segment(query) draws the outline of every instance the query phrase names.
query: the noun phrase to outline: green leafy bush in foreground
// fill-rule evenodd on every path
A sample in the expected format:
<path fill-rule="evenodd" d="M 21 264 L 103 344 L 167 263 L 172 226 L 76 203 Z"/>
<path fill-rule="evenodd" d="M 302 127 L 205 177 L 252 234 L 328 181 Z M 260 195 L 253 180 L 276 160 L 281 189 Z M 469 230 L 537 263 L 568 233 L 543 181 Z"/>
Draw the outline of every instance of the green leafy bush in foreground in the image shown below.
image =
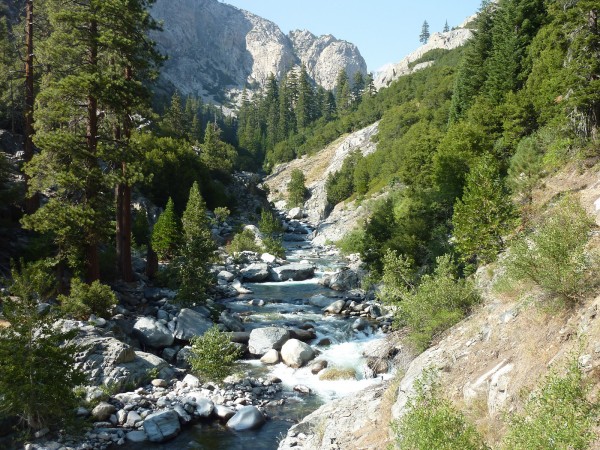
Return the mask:
<path fill-rule="evenodd" d="M 192 349 L 188 359 L 193 371 L 206 380 L 215 381 L 221 381 L 225 378 L 233 373 L 236 361 L 241 355 L 240 350 L 231 342 L 226 334 L 220 332 L 216 325 L 201 336 L 193 338 L 191 342 Z"/>
<path fill-rule="evenodd" d="M 502 448 L 509 450 L 537 450 L 570 449 L 574 450 L 587 449 L 596 437 L 593 430 L 597 422 L 598 414 L 598 405 L 592 404 L 587 398 L 589 390 L 586 386 L 580 369 L 575 360 L 563 377 L 554 372 L 546 378 L 541 388 L 530 397 L 526 404 L 523 414 L 514 416 L 510 422 L 510 427 L 504 439 Z"/>
<path fill-rule="evenodd" d="M 482 437 L 472 424 L 468 423 L 463 414 L 454 407 L 450 401 L 442 397 L 440 386 L 432 372 L 426 372 L 422 379 L 416 381 L 416 394 L 409 402 L 407 411 L 398 423 L 393 424 L 392 427 L 396 435 L 396 443 L 404 450 L 480 450 L 487 449 Z"/>
<path fill-rule="evenodd" d="M 533 233 L 516 241 L 511 247 L 506 262 L 507 274 L 511 279 L 531 281 L 551 295 L 577 301 L 596 284 L 598 269 L 598 256 L 585 251 L 593 222 L 576 198 L 569 196 L 560 201 L 543 220 Z"/>
<path fill-rule="evenodd" d="M 437 265 L 434 273 L 425 275 L 418 280 L 414 272 L 412 261 L 407 258 L 392 251 L 388 251 L 384 258 L 384 274 L 383 278 L 384 286 L 379 295 L 382 300 L 396 308 L 396 321 L 401 326 L 407 326 L 409 333 L 409 338 L 419 351 L 425 349 L 436 336 L 461 320 L 475 303 L 479 303 L 480 297 L 474 286 L 472 281 L 458 278 L 455 265 L 449 255 L 440 256 L 436 261 Z"/>
<path fill-rule="evenodd" d="M 86 319 L 92 314 L 101 317 L 106 318 L 110 317 L 112 309 L 118 302 L 115 294 L 109 286 L 96 281 L 89 285 L 83 282 L 78 279 L 74 278 L 71 284 L 71 291 L 69 296 L 60 295 L 58 298 L 61 303 L 61 309 L 67 314 L 79 319 Z"/>

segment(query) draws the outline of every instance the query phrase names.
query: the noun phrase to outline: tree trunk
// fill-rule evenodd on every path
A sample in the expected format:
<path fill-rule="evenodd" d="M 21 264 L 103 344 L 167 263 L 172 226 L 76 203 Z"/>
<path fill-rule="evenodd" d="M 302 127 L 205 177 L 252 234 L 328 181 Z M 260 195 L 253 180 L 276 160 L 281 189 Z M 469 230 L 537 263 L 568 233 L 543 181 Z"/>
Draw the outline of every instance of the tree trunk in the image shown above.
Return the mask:
<path fill-rule="evenodd" d="M 98 103 L 96 96 L 92 92 L 87 98 L 87 135 L 86 137 L 88 150 L 90 155 L 90 165 L 93 166 L 97 164 L 96 158 L 98 139 L 98 119 L 97 115 Z M 87 281 L 90 283 L 100 278 L 100 273 L 98 249 L 98 236 L 93 230 L 87 237 L 86 259 L 87 271 Z M 98 31 L 98 24 L 96 20 L 92 20 L 90 24 L 90 33 L 91 37 L 90 54 L 89 61 L 92 68 L 98 66 L 98 51 L 96 42 Z M 86 185 L 86 201 L 89 202 L 99 196 L 98 189 L 93 179 L 91 181 L 92 185 Z"/>
<path fill-rule="evenodd" d="M 24 158 L 25 162 L 31 161 L 34 151 L 32 138 L 34 133 L 33 127 L 34 95 L 34 68 L 33 70 L 34 58 L 33 33 L 34 32 L 33 23 L 33 16 L 34 0 L 27 0 L 26 5 L 26 28 L 25 32 L 26 48 L 25 71 L 25 94 L 24 117 Z M 35 212 L 39 205 L 39 196 L 37 193 L 25 198 L 25 213 L 30 214 Z M 25 174 L 25 180 L 29 186 L 29 177 Z"/>

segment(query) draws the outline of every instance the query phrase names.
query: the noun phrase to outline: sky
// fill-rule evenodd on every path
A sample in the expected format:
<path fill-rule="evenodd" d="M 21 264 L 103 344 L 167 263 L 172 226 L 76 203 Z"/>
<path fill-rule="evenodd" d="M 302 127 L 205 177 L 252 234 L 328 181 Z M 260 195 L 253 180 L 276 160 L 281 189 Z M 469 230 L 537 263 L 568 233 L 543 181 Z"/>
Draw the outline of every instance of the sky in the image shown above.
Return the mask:
<path fill-rule="evenodd" d="M 305 0 L 224 0 L 223 2 L 251 12 L 277 24 L 284 33 L 297 29 L 306 29 L 316 35 L 329 34 L 355 44 L 366 61 L 369 71 L 375 72 L 387 63 L 396 63 L 420 45 L 419 38 L 424 20 L 428 22 L 431 33 L 442 30 L 447 19 L 450 27 L 457 26 L 478 10 L 482 0 Z"/>

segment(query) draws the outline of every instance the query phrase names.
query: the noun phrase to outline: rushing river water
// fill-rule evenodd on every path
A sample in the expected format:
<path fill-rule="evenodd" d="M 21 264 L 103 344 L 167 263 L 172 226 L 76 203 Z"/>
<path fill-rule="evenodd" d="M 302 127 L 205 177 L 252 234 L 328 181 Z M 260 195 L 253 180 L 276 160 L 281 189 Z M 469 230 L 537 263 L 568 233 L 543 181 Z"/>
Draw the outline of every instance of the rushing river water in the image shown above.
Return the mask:
<path fill-rule="evenodd" d="M 253 293 L 225 301 L 227 307 L 244 317 L 246 330 L 267 326 L 299 327 L 308 324 L 314 325 L 317 336 L 313 344 L 325 338 L 331 341 L 331 345 L 318 347 L 321 353 L 317 358 L 327 360 L 330 367 L 356 370 L 357 380 L 322 381 L 307 368 L 293 369 L 281 363 L 274 366 L 265 366 L 257 360 L 244 361 L 241 369 L 253 376 L 277 376 L 282 380 L 283 390 L 280 397 L 286 400 L 283 405 L 266 409 L 269 419 L 263 427 L 253 431 L 235 432 L 215 423 L 206 424 L 201 423 L 186 428 L 175 440 L 159 445 L 146 444 L 134 448 L 170 450 L 188 449 L 225 450 L 272 450 L 277 448 L 280 440 L 291 426 L 326 402 L 345 396 L 381 381 L 381 377 L 373 379 L 363 379 L 364 360 L 361 350 L 365 343 L 382 336 L 370 332 L 357 332 L 352 330 L 352 319 L 322 315 L 321 308 L 309 305 L 308 300 L 315 295 L 343 298 L 343 293 L 333 291 L 320 285 L 319 278 L 343 266 L 345 262 L 330 254 L 320 254 L 308 243 L 287 243 L 287 258 L 289 262 L 309 261 L 318 267 L 314 279 L 300 282 L 274 282 L 245 284 Z M 292 389 L 299 384 L 307 386 L 313 391 L 310 395 L 299 394 Z M 253 306 L 253 299 L 263 299 L 264 306 Z"/>

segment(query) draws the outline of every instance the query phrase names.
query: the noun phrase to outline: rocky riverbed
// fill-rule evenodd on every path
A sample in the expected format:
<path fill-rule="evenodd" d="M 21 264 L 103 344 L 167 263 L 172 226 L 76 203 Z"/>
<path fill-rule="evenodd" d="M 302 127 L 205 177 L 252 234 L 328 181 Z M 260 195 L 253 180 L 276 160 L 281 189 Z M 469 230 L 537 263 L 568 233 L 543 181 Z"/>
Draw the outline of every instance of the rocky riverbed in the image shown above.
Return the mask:
<path fill-rule="evenodd" d="M 287 260 L 245 251 L 233 258 L 223 253 L 222 263 L 212 268 L 218 282 L 206 304 L 182 309 L 174 301 L 175 291 L 143 283 L 117 286 L 121 302 L 110 320 L 91 317 L 88 322 L 62 321 L 60 327 L 79 330 L 77 340 L 83 349 L 77 356 L 77 365 L 88 374 L 89 385 L 81 392 L 89 406 L 78 409 L 78 415 L 87 419 L 92 426 L 82 437 L 39 435 L 39 439 L 26 446 L 30 449 L 72 449 L 139 448 L 170 441 L 181 433 L 187 439 L 186 430 L 196 423 L 208 426 L 215 430 L 256 430 L 275 417 L 285 422 L 278 432 L 285 432 L 298 417 L 297 403 L 303 403 L 302 414 L 306 414 L 321 404 L 380 381 L 379 375 L 389 373 L 387 361 L 368 347 L 390 329 L 391 319 L 377 302 L 358 289 L 361 273 L 356 262 L 342 260 L 332 247 L 313 247 L 310 240 L 313 229 L 297 210 L 284 220 Z M 220 386 L 203 382 L 190 373 L 187 361 L 190 339 L 207 331 L 213 324 L 217 324 L 243 352 L 239 373 Z M 277 447 L 275 436 L 263 436 L 272 449 Z M 229 226 L 222 226 L 217 234 L 226 234 Z M 285 413 L 291 407 L 293 414 Z"/>

